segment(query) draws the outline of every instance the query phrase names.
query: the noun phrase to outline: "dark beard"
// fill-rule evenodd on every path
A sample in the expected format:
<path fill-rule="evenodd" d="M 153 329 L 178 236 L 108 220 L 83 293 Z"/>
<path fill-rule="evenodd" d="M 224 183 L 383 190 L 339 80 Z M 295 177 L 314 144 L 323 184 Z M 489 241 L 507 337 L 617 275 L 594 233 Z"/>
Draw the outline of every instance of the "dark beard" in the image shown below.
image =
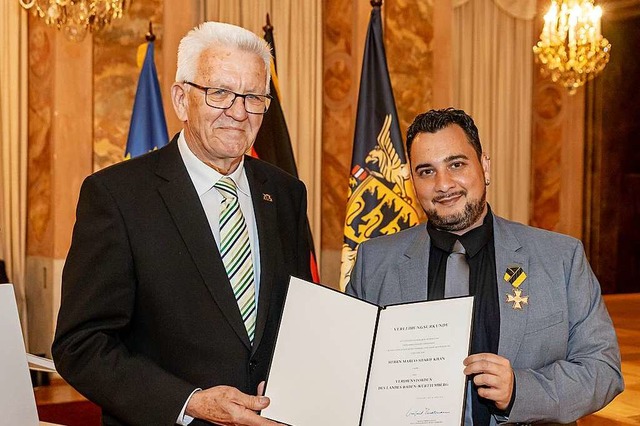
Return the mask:
<path fill-rule="evenodd" d="M 480 199 L 467 201 L 467 202 L 463 211 L 459 213 L 445 216 L 440 216 L 435 209 L 431 210 L 425 210 L 428 220 L 435 228 L 450 232 L 460 231 L 471 227 L 481 216 L 486 205 L 486 190 L 482 195 Z"/>

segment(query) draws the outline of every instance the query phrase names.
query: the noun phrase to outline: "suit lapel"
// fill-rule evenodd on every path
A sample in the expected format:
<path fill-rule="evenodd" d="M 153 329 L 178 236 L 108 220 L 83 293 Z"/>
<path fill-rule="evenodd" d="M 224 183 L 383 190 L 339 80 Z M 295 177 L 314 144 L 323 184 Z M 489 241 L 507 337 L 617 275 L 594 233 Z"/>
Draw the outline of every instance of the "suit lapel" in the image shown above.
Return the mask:
<path fill-rule="evenodd" d="M 238 336 L 249 349 L 251 345 L 218 249 L 211 232 L 202 232 L 210 229 L 206 216 L 194 187 L 179 153 L 175 137 L 171 144 L 161 152 L 156 173 L 167 182 L 158 187 L 159 192 L 189 251 L 191 256 L 203 279 L 206 286 L 215 302 L 219 307 Z"/>
<path fill-rule="evenodd" d="M 268 317 L 269 309 L 273 287 L 273 273 L 276 269 L 276 258 L 279 248 L 278 231 L 276 211 L 277 200 L 274 196 L 275 190 L 272 183 L 264 173 L 255 166 L 255 162 L 250 158 L 245 158 L 245 170 L 249 184 L 258 233 L 260 256 L 260 282 L 258 306 L 253 352 L 257 349 L 263 336 Z"/>
<path fill-rule="evenodd" d="M 529 270 L 529 260 L 521 245 L 509 227 L 509 223 L 502 219 L 494 216 L 494 233 L 499 305 L 500 313 L 500 329 L 499 354 L 505 357 L 513 362 L 518 352 L 524 333 L 530 308 L 525 304 L 522 309 L 513 309 L 513 303 L 507 303 L 507 295 L 513 295 L 513 286 L 503 278 L 507 267 L 514 265 L 521 266 L 526 274 Z M 526 279 L 520 288 L 524 290 L 523 295 L 528 293 L 527 288 L 531 280 Z"/>
<path fill-rule="evenodd" d="M 407 249 L 404 254 L 404 258 L 399 265 L 399 280 L 401 295 L 402 302 L 417 301 L 422 301 L 427 299 L 427 282 L 429 254 L 430 240 L 424 224 L 420 224 L 416 230 L 413 240 Z"/>
<path fill-rule="evenodd" d="M 515 359 L 523 337 L 529 311 L 527 304 L 520 310 L 513 309 L 513 303 L 507 303 L 507 294 L 513 294 L 512 285 L 504 280 L 504 273 L 509 265 L 520 265 L 526 273 L 529 269 L 529 258 L 523 251 L 522 246 L 509 228 L 508 222 L 494 216 L 494 234 L 496 261 L 496 268 L 500 316 L 500 329 L 499 354 L 511 360 Z M 428 271 L 430 240 L 425 226 L 419 225 L 422 229 L 415 234 L 412 242 L 404 253 L 404 258 L 398 265 L 399 282 L 401 294 L 401 300 L 405 302 L 411 301 L 426 300 L 427 296 L 426 287 L 426 279 Z M 531 280 L 525 280 L 522 286 L 524 294 L 528 294 L 527 287 Z"/>

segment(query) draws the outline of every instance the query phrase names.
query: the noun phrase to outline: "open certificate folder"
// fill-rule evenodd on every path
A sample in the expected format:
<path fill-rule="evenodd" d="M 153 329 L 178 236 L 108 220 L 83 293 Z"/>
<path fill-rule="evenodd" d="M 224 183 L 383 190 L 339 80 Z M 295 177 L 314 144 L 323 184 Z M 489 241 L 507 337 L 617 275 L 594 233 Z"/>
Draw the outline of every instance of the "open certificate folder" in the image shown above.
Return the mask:
<path fill-rule="evenodd" d="M 472 318 L 473 296 L 436 301 L 418 302 L 380 307 L 325 287 L 291 277 L 265 393 L 271 400 L 269 407 L 262 411 L 262 416 L 287 424 L 297 426 L 351 426 L 460 425 L 463 419 L 466 383 L 463 362 L 469 351 Z"/>

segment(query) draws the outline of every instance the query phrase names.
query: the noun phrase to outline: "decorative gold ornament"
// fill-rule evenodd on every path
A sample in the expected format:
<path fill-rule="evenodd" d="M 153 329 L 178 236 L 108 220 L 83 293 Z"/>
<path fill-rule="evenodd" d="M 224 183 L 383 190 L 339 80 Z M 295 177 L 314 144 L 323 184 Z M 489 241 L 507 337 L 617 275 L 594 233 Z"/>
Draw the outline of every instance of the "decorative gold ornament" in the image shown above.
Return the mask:
<path fill-rule="evenodd" d="M 528 301 L 529 297 L 527 296 L 521 296 L 522 291 L 514 288 L 513 290 L 515 295 L 507 294 L 507 298 L 506 302 L 509 303 L 513 303 L 512 308 L 515 310 L 519 310 L 523 309 L 522 304 L 528 304 Z"/>
<path fill-rule="evenodd" d="M 121 18 L 126 6 L 126 0 L 19 0 L 21 6 L 28 10 L 32 9 L 34 15 L 44 19 L 46 24 L 61 29 L 67 38 L 73 41 L 82 41 L 88 32 L 98 31 L 110 24 L 112 20 Z"/>
<path fill-rule="evenodd" d="M 391 139 L 392 115 L 387 113 L 377 136 L 377 143 L 366 156 L 364 165 L 356 165 L 351 172 L 344 232 L 345 240 L 342 251 L 341 262 L 341 290 L 346 287 L 355 264 L 357 245 L 377 235 L 392 234 L 417 224 L 420 216 L 416 208 L 416 201 L 411 180 L 411 172 L 407 163 L 403 163 Z"/>
<path fill-rule="evenodd" d="M 568 89 L 570 94 L 574 94 L 576 90 L 601 72 L 609 61 L 611 46 L 608 40 L 601 35 L 601 22 L 602 10 L 600 6 L 594 6 L 593 0 L 552 0 L 550 8 L 544 18 L 545 23 L 537 45 L 533 47 L 536 62 L 540 63 L 543 75 L 550 76 L 554 82 L 558 82 Z"/>

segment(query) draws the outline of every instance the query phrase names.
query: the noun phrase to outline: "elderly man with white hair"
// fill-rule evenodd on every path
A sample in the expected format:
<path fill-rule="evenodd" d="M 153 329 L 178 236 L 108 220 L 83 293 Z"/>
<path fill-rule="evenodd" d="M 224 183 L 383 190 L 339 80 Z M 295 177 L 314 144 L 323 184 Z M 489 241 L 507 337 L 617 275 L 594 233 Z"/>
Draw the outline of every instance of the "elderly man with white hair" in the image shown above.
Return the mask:
<path fill-rule="evenodd" d="M 177 78 L 170 91 L 174 109 L 184 128 L 166 147 L 90 175 L 82 185 L 72 242 L 63 273 L 62 302 L 52 351 L 59 373 L 80 392 L 102 408 L 104 425 L 171 425 L 176 424 L 267 425 L 276 424 L 256 414 L 270 403 L 258 390 L 268 371 L 289 276 L 311 279 L 304 184 L 275 167 L 245 155 L 253 143 L 269 105 L 270 53 L 268 45 L 253 33 L 232 25 L 208 22 L 189 32 L 179 44 Z"/>

